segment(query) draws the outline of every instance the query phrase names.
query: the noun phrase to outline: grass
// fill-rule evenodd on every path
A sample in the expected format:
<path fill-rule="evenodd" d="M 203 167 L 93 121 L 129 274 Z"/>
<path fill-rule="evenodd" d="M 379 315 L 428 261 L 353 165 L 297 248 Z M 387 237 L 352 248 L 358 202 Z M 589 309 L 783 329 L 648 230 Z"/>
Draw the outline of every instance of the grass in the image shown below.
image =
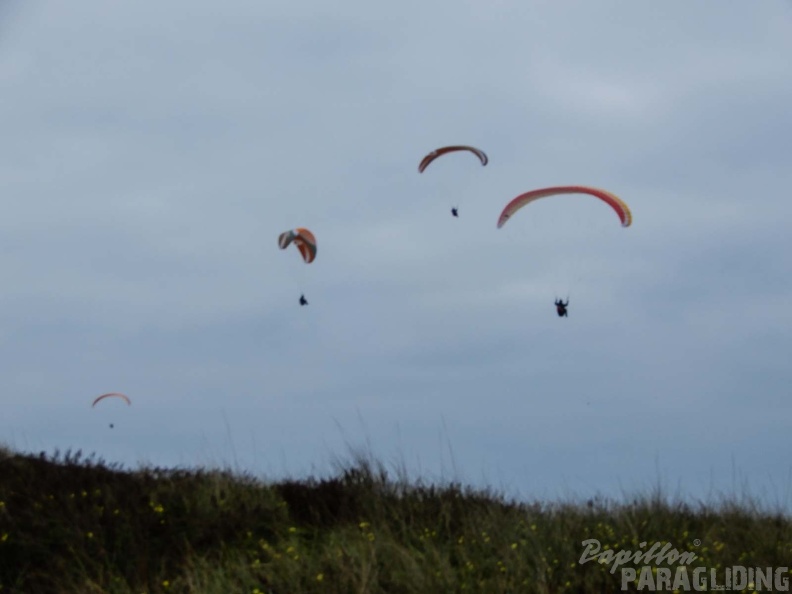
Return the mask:
<path fill-rule="evenodd" d="M 401 472 L 392 477 L 382 465 L 358 455 L 331 478 L 267 483 L 229 471 L 145 468 L 132 471 L 76 453 L 31 456 L 0 449 L 0 593 L 224 594 L 369 593 L 594 593 L 621 591 L 621 571 L 596 561 L 580 563 L 585 539 L 598 539 L 604 551 L 645 551 L 657 542 L 697 556 L 689 568 L 701 566 L 718 570 L 734 566 L 775 567 L 792 566 L 792 518 L 763 509 L 749 500 L 693 504 L 670 500 L 658 491 L 622 502 L 599 499 L 576 502 L 515 502 L 493 492 L 471 490 L 454 483 L 437 486 L 407 481 Z M 680 563 L 653 563 L 655 579 L 666 565 L 677 576 Z M 638 580 L 626 584 L 629 591 L 637 591 Z"/>

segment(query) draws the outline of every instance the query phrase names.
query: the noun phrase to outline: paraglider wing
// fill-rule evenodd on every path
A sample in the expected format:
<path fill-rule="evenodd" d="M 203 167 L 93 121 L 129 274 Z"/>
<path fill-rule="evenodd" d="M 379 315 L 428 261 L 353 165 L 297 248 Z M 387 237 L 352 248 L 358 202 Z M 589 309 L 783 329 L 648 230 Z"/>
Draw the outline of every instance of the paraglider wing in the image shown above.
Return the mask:
<path fill-rule="evenodd" d="M 285 232 L 279 235 L 278 244 L 281 249 L 286 249 L 292 242 L 297 248 L 306 264 L 314 261 L 317 251 L 316 239 L 312 232 L 304 228 L 298 228 Z"/>
<path fill-rule="evenodd" d="M 110 393 L 102 394 L 95 399 L 92 404 L 92 407 L 96 406 L 97 403 L 104 399 L 112 397 L 117 397 L 123 399 L 128 405 L 132 405 L 130 399 L 125 395 L 121 393 L 112 392 Z"/>
<path fill-rule="evenodd" d="M 418 169 L 422 174 L 428 165 L 437 158 L 450 152 L 463 151 L 469 151 L 476 155 L 481 162 L 482 166 L 486 166 L 488 162 L 488 156 L 481 150 L 471 146 L 457 145 L 453 146 L 448 146 L 436 149 L 424 157 L 420 163 Z"/>
<path fill-rule="evenodd" d="M 514 213 L 526 205 L 538 199 L 559 194 L 570 194 L 579 193 L 588 194 L 598 198 L 606 203 L 616 212 L 620 219 L 623 227 L 629 227 L 632 221 L 632 214 L 626 203 L 610 192 L 600 189 L 584 186 L 559 186 L 533 190 L 518 196 L 508 203 L 502 212 L 496 226 L 500 229 Z"/>

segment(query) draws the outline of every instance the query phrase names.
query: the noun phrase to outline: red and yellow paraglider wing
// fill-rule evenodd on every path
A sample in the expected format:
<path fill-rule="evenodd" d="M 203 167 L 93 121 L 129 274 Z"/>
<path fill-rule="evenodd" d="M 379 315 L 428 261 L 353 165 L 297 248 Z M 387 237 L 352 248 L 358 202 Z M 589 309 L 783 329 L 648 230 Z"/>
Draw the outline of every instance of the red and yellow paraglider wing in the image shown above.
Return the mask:
<path fill-rule="evenodd" d="M 425 156 L 420 163 L 418 169 L 422 174 L 428 165 L 437 158 L 450 152 L 463 151 L 467 151 L 471 152 L 477 156 L 481 162 L 482 166 L 486 166 L 488 162 L 488 158 L 484 151 L 471 146 L 461 145 L 456 145 L 452 146 L 448 146 L 437 149 Z"/>
<path fill-rule="evenodd" d="M 92 407 L 102 400 L 113 397 L 114 398 L 120 398 L 124 400 L 128 404 L 126 405 L 131 405 L 131 401 L 125 394 L 112 392 L 113 393 L 109 393 L 103 394 L 97 397 L 92 403 Z"/>
<path fill-rule="evenodd" d="M 524 206 L 536 200 L 553 195 L 581 193 L 595 196 L 609 205 L 619 216 L 622 226 L 629 227 L 632 221 L 632 215 L 628 205 L 615 195 L 605 190 L 584 186 L 561 186 L 535 190 L 519 195 L 506 205 L 499 218 L 497 227 L 501 228 L 511 216 Z"/>

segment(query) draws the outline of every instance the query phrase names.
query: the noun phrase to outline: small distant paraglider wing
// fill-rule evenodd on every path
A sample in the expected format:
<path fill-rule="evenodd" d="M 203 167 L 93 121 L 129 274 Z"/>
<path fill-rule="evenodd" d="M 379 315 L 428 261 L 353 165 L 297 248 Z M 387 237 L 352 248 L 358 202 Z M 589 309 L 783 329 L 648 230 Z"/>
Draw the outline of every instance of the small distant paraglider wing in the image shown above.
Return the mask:
<path fill-rule="evenodd" d="M 471 146 L 456 145 L 454 146 L 448 146 L 436 149 L 424 157 L 420 163 L 418 169 L 422 174 L 428 165 L 437 158 L 450 152 L 463 151 L 467 151 L 471 152 L 477 156 L 481 162 L 482 166 L 486 166 L 488 162 L 488 156 L 481 150 Z"/>
<path fill-rule="evenodd" d="M 285 249 L 293 243 L 299 251 L 305 263 L 310 263 L 314 261 L 317 251 L 316 239 L 312 232 L 304 228 L 298 228 L 284 232 L 279 235 L 278 242 L 280 249 Z"/>
<path fill-rule="evenodd" d="M 562 194 L 572 194 L 579 193 L 588 194 L 600 199 L 610 206 L 618 215 L 623 227 L 629 227 L 632 221 L 632 215 L 628 205 L 615 195 L 605 190 L 584 186 L 561 186 L 538 189 L 519 195 L 506 205 L 498 220 L 497 227 L 501 228 L 513 214 L 526 205 L 541 198 Z"/>
<path fill-rule="evenodd" d="M 96 406 L 97 403 L 104 399 L 113 397 L 114 398 L 120 398 L 124 400 L 128 405 L 132 405 L 130 400 L 125 394 L 114 392 L 103 394 L 95 399 L 92 404 L 92 407 Z"/>

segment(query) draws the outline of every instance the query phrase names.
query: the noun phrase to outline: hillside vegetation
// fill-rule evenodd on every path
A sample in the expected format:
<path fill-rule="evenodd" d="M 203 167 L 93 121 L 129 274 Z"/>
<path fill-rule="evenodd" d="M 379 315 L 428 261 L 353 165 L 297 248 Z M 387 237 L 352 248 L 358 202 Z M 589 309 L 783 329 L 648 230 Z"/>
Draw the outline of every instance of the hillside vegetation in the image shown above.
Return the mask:
<path fill-rule="evenodd" d="M 0 593 L 226 594 L 369 593 L 396 594 L 461 592 L 494 593 L 621 592 L 621 569 L 611 570 L 613 563 L 581 562 L 585 540 L 598 539 L 602 551 L 646 551 L 655 543 L 668 543 L 680 553 L 693 552 L 697 558 L 687 567 L 792 566 L 792 521 L 781 513 L 764 511 L 749 501 L 693 504 L 673 501 L 658 492 L 619 503 L 600 499 L 579 502 L 519 503 L 490 492 L 473 491 L 458 484 L 428 485 L 390 476 L 384 467 L 364 458 L 356 458 L 331 478 L 267 483 L 227 471 L 149 468 L 129 470 L 75 453 L 33 456 L 0 450 Z M 665 562 L 647 564 L 682 572 L 685 565 Z M 638 580 L 627 586 L 637 592 Z"/>

